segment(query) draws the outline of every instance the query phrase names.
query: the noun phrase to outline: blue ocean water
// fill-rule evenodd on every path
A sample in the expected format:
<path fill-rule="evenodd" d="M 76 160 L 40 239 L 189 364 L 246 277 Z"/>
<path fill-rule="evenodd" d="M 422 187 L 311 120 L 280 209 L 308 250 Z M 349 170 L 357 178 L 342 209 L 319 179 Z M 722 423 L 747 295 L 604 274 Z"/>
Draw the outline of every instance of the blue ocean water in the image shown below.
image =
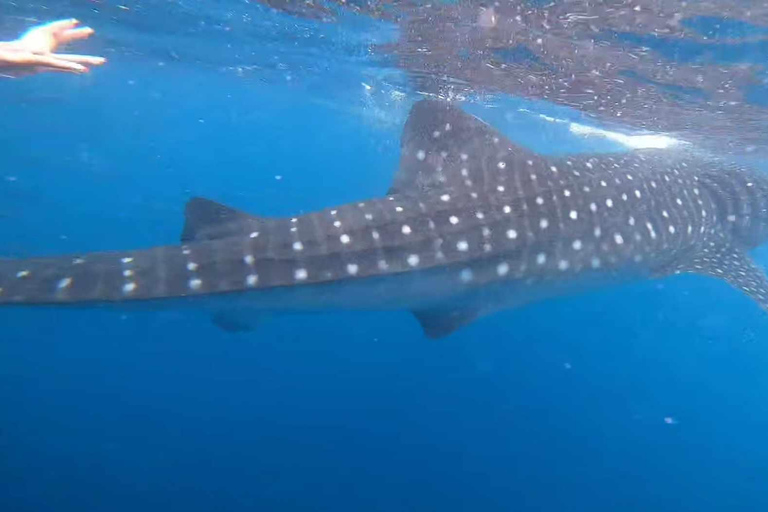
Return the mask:
<path fill-rule="evenodd" d="M 0 511 L 237 511 L 241 510 L 430 511 L 760 511 L 767 507 L 768 445 L 764 439 L 768 419 L 768 319 L 750 300 L 717 281 L 688 276 L 663 281 L 639 283 L 542 303 L 482 319 L 442 341 L 427 341 L 408 312 L 337 313 L 267 317 L 253 334 L 222 333 L 201 313 L 0 309 Z M 136 54 L 116 50 L 108 65 L 86 77 L 48 75 L 0 82 L 0 253 L 11 257 L 152 246 L 176 242 L 182 226 L 184 201 L 197 194 L 260 215 L 288 215 L 384 194 L 398 165 L 400 130 L 416 94 L 389 68 L 365 65 L 354 40 L 344 39 L 343 58 L 322 60 L 312 43 L 290 57 L 320 70 L 292 63 L 261 74 L 203 57 L 171 59 L 151 53 L 142 38 L 160 38 L 162 23 L 153 17 L 151 27 L 125 29 L 95 15 L 91 21 L 115 49 L 135 43 Z M 511 119 L 491 107 L 484 112 L 513 138 L 542 151 L 607 150 L 571 136 L 567 129 L 523 112 Z M 298 31 L 315 25 L 265 11 L 264 15 Z M 525 108 L 550 115 L 559 108 L 531 102 Z M 498 96 L 494 104 L 520 107 L 519 100 Z M 393 29 L 382 21 L 374 29 L 384 37 Z"/>

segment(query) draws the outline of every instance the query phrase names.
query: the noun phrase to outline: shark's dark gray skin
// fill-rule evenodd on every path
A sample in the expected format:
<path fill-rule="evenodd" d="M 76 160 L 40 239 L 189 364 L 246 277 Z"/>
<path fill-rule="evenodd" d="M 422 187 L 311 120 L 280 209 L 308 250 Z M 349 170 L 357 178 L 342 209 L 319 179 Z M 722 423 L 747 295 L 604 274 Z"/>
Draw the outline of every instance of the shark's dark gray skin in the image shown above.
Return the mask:
<path fill-rule="evenodd" d="M 189 202 L 181 246 L 36 259 L 0 261 L 0 305 L 82 305 L 108 303 L 123 305 L 144 301 L 154 308 L 164 301 L 176 307 L 234 308 L 242 313 L 257 310 L 312 310 L 328 308 L 411 309 L 429 337 L 441 337 L 487 313 L 590 287 L 637 279 L 658 278 L 686 271 L 722 278 L 768 310 L 768 280 L 747 252 L 768 239 L 768 177 L 756 171 L 666 150 L 644 150 L 627 153 L 546 158 L 517 146 L 487 125 L 449 104 L 423 100 L 414 106 L 403 132 L 400 168 L 386 196 L 291 218 L 258 218 L 200 198 Z"/>

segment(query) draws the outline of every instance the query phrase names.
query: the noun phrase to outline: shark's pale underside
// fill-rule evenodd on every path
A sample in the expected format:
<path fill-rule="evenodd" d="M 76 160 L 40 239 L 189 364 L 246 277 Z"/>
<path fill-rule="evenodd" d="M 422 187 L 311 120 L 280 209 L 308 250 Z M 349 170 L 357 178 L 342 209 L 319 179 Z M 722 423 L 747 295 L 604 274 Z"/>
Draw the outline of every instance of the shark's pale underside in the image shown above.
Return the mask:
<path fill-rule="evenodd" d="M 449 104 L 424 99 L 413 107 L 403 133 L 400 168 L 386 196 L 291 218 L 259 218 L 201 198 L 189 201 L 181 245 L 122 252 L 109 252 L 46 258 L 0 260 L 0 305 L 124 305 L 142 303 L 155 306 L 231 308 L 241 311 L 299 311 L 331 308 L 408 309 L 414 312 L 428 337 L 442 337 L 484 314 L 599 285 L 692 272 L 722 278 L 768 310 L 768 280 L 747 252 L 768 239 L 768 178 L 758 171 L 669 150 L 642 150 L 626 153 L 544 157 L 517 146 L 487 125 Z"/>

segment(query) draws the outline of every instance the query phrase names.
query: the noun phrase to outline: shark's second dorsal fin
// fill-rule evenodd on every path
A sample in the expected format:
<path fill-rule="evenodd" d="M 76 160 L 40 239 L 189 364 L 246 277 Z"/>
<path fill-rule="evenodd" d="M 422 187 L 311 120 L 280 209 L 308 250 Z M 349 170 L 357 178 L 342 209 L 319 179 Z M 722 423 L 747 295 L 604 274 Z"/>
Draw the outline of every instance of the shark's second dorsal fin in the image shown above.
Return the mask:
<path fill-rule="evenodd" d="M 204 198 L 196 197 L 188 201 L 185 210 L 185 224 L 180 238 L 183 243 L 195 241 L 218 239 L 241 235 L 255 230 L 260 222 L 258 218 L 210 200 Z"/>
<path fill-rule="evenodd" d="M 752 258 L 745 250 L 734 246 L 721 238 L 714 242 L 710 242 L 700 255 L 696 256 L 692 261 L 677 266 L 673 269 L 675 273 L 687 272 L 710 276 L 721 279 L 750 297 L 764 310 L 768 313 L 768 277 L 765 272 Z"/>
<path fill-rule="evenodd" d="M 515 172 L 520 163 L 529 160 L 541 160 L 541 157 L 528 150 L 517 146 L 499 132 L 479 119 L 446 102 L 431 100 L 421 100 L 413 106 L 405 125 L 401 140 L 401 154 L 399 170 L 388 193 L 393 194 L 414 194 L 442 188 L 463 189 L 482 188 L 488 180 L 503 172 Z"/>

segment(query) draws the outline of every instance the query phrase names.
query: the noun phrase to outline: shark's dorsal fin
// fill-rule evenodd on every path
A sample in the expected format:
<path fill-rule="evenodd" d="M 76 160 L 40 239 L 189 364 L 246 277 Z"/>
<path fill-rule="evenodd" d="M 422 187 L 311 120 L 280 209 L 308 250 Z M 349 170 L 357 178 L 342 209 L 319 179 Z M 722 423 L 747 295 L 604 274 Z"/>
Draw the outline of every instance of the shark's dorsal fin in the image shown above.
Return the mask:
<path fill-rule="evenodd" d="M 542 158 L 530 151 L 517 146 L 499 132 L 479 119 L 446 102 L 422 100 L 414 105 L 407 120 L 402 134 L 400 166 L 388 194 L 414 194 L 442 188 L 460 189 L 481 188 L 500 173 L 517 172 L 521 164 Z"/>
<path fill-rule="evenodd" d="M 435 339 L 441 338 L 449 335 L 480 317 L 480 311 L 473 308 L 438 308 L 436 309 L 430 309 L 414 311 L 412 312 L 420 324 L 425 334 L 428 338 Z"/>
<path fill-rule="evenodd" d="M 185 224 L 180 238 L 183 243 L 195 241 L 218 239 L 240 235 L 254 231 L 260 222 L 259 218 L 250 215 L 210 200 L 204 198 L 196 197 L 188 201 L 185 210 Z"/>
<path fill-rule="evenodd" d="M 710 276 L 721 279 L 750 297 L 764 310 L 768 313 L 768 278 L 765 272 L 752 258 L 745 250 L 734 246 L 723 240 L 711 242 L 692 262 L 677 266 L 674 273 L 687 272 Z"/>

